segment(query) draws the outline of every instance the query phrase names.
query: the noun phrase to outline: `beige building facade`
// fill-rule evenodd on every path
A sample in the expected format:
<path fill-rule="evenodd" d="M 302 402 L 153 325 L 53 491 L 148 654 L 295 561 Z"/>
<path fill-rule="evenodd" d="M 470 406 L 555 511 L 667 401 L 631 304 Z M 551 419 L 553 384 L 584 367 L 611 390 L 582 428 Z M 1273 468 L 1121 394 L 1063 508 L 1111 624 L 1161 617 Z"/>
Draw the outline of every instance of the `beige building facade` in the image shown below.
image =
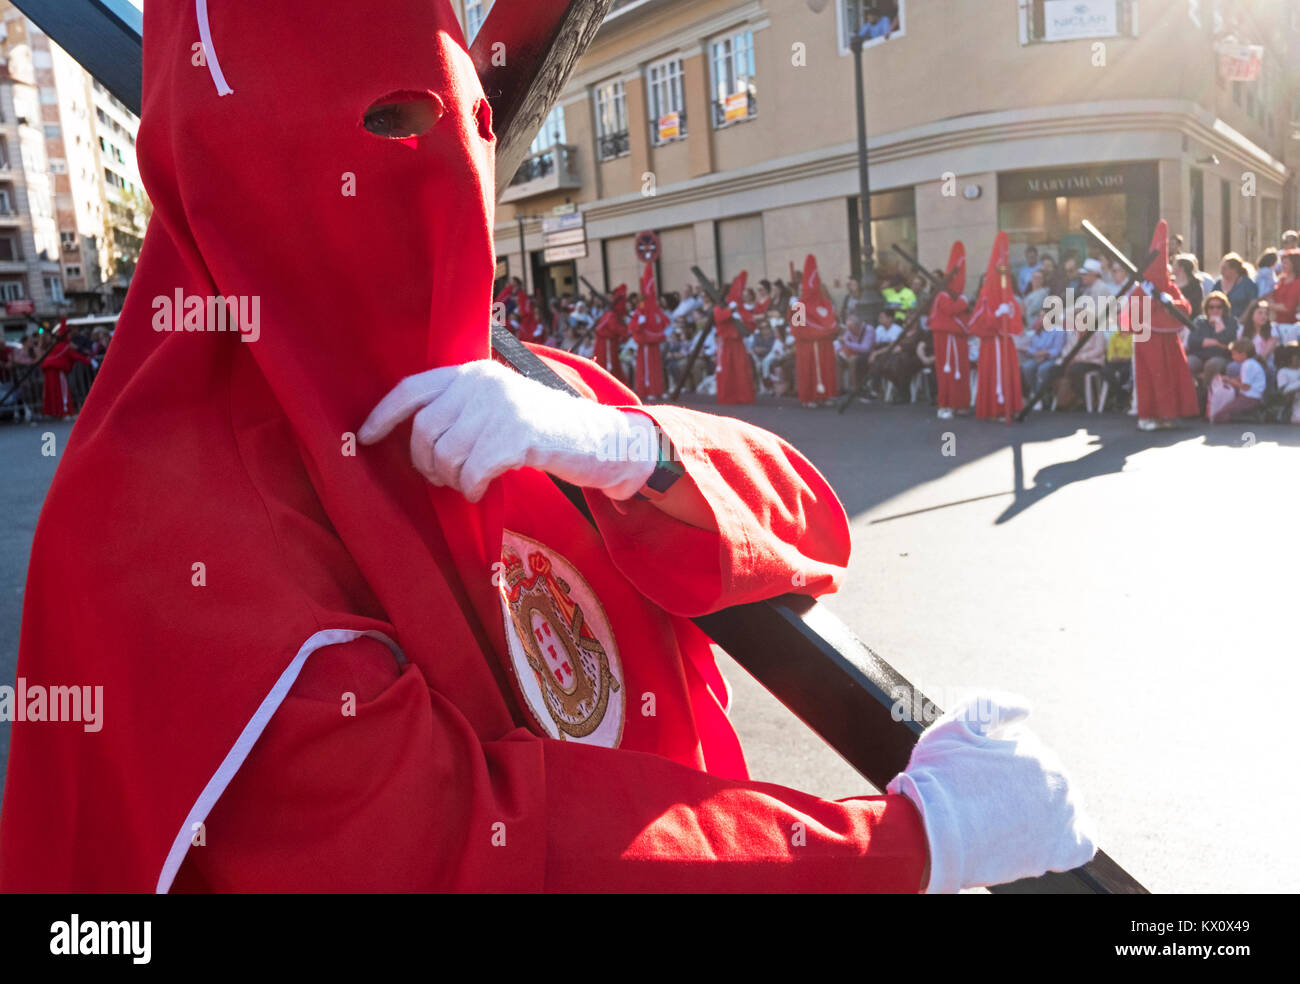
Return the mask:
<path fill-rule="evenodd" d="M 980 269 L 999 228 L 1009 233 L 1017 256 L 1031 243 L 1059 255 L 1088 251 L 1079 223 L 1088 217 L 1131 253 L 1143 252 L 1158 217 L 1213 269 L 1229 248 L 1250 259 L 1298 223 L 1295 169 L 1300 157 L 1300 77 L 1292 67 L 1300 33 L 1300 3 L 1208 0 L 897 0 L 892 35 L 866 43 L 863 53 L 875 248 L 882 267 L 891 262 L 893 242 L 917 251 L 927 266 L 942 266 L 953 240 L 960 237 Z M 830 285 L 841 287 L 859 259 L 854 58 L 847 41 L 873 5 L 869 0 L 629 0 L 616 4 L 498 211 L 499 272 L 518 276 L 525 263 L 518 230 L 522 216 L 529 279 L 552 293 L 572 289 L 579 275 L 604 288 L 638 279 L 633 241 L 642 230 L 656 231 L 664 245 L 659 277 L 664 290 L 681 290 L 693 264 L 726 281 L 745 268 L 752 279 L 784 277 L 812 251 Z M 568 209 L 583 214 L 587 253 L 573 246 L 546 254 L 540 219 Z M 1264 53 L 1258 82 L 1227 81 L 1216 44 L 1260 44 Z M 471 0 L 471 23 L 479 23 L 491 4 Z"/>
<path fill-rule="evenodd" d="M 36 303 L 35 316 L 49 318 L 77 311 L 117 309 L 144 234 L 147 207 L 136 161 L 135 142 L 139 120 L 8 0 L 0 0 L 0 53 L 19 108 L 13 119 L 6 121 L 9 142 L 22 141 L 27 203 L 13 212 L 32 228 L 31 258 L 40 263 L 39 278 L 31 274 L 26 295 Z M 0 287 L 12 295 L 18 287 Z M 0 213 L 0 236 L 6 218 Z"/>

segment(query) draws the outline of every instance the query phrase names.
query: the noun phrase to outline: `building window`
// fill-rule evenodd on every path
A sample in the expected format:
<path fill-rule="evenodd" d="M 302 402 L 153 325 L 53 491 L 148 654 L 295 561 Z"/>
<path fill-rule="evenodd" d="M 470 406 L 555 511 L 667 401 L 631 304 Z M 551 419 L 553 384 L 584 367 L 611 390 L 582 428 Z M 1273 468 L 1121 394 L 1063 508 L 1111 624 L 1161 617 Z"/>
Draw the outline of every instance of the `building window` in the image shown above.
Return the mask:
<path fill-rule="evenodd" d="M 24 285 L 21 280 L 4 280 L 0 282 L 0 300 L 7 301 L 13 301 L 23 299 L 25 295 Z"/>
<path fill-rule="evenodd" d="M 5 236 L 0 236 L 0 262 L 18 262 L 22 260 L 22 255 L 20 243 L 14 236 L 7 235 Z"/>
<path fill-rule="evenodd" d="M 60 231 L 61 246 L 64 252 L 77 251 L 79 248 L 77 240 L 78 239 L 76 231 L 62 230 Z"/>
<path fill-rule="evenodd" d="M 40 103 L 43 105 L 57 105 L 58 101 L 57 90 L 53 88 L 45 87 L 41 87 L 39 93 Z"/>
<path fill-rule="evenodd" d="M 65 275 L 71 279 L 76 279 L 82 277 L 81 267 L 76 265 L 65 267 Z"/>
<path fill-rule="evenodd" d="M 710 46 L 711 56 L 713 122 L 716 129 L 752 118 L 757 114 L 753 31 L 745 30 L 714 41 Z"/>
<path fill-rule="evenodd" d="M 1137 0 L 1030 0 L 1021 3 L 1019 11 L 1021 44 L 1115 37 L 1136 37 L 1138 33 Z"/>
<path fill-rule="evenodd" d="M 650 65 L 647 70 L 647 79 L 649 96 L 650 122 L 653 144 L 660 145 L 687 135 L 684 104 L 683 65 L 680 59 L 672 58 Z"/>
<path fill-rule="evenodd" d="M 598 160 L 605 161 L 626 155 L 630 152 L 626 105 L 625 87 L 623 81 L 615 81 L 597 87 L 594 92 L 596 119 Z"/>
<path fill-rule="evenodd" d="M 486 19 L 491 7 L 492 0 L 465 0 L 466 32 L 467 42 L 472 43 Z"/>
<path fill-rule="evenodd" d="M 0 187 L 0 214 L 11 215 L 14 213 L 13 200 L 9 187 Z"/>
<path fill-rule="evenodd" d="M 50 299 L 55 303 L 60 304 L 64 303 L 66 299 L 62 282 L 60 278 L 50 278 L 46 277 L 44 281 L 45 290 Z"/>
<path fill-rule="evenodd" d="M 563 106 L 555 105 L 544 121 L 530 148 L 530 154 L 539 154 L 558 144 L 567 143 L 566 138 Z"/>
<path fill-rule="evenodd" d="M 44 124 L 44 134 L 47 139 L 59 139 L 61 136 L 61 130 L 59 125 L 55 124 Z"/>
<path fill-rule="evenodd" d="M 860 32 L 864 35 L 864 47 L 881 44 L 905 34 L 905 0 L 838 0 L 840 49 L 842 53 L 849 52 L 849 41 Z"/>

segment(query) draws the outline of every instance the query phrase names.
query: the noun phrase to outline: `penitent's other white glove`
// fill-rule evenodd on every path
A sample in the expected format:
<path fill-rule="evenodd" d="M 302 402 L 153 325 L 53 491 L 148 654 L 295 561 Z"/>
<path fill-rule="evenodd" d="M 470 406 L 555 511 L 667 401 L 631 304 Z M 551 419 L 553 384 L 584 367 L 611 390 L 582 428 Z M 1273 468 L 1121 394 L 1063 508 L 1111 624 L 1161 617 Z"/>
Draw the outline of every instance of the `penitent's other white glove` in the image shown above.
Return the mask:
<path fill-rule="evenodd" d="M 1148 296 L 1155 297 L 1157 293 L 1156 289 L 1152 282 L 1143 279 L 1141 286 L 1144 292 Z"/>
<path fill-rule="evenodd" d="M 357 435 L 364 445 L 380 441 L 412 413 L 411 462 L 434 485 L 454 487 L 473 503 L 481 499 L 491 481 L 507 472 L 522 467 L 535 467 L 580 487 L 598 489 L 617 501 L 632 497 L 651 476 L 658 461 L 657 429 L 650 418 L 634 411 L 624 411 L 552 389 L 489 359 L 424 372 L 404 379 L 375 407 Z"/>
<path fill-rule="evenodd" d="M 1172 295 L 1167 292 L 1161 292 L 1159 295 L 1159 299 L 1162 303 L 1167 305 L 1173 303 Z"/>
<path fill-rule="evenodd" d="M 965 701 L 939 718 L 918 740 L 906 769 L 890 782 L 886 791 L 907 796 L 921 812 L 930 850 L 930 877 L 926 893 L 952 893 L 961 889 L 1002 884 L 1051 871 L 1067 871 L 1089 861 L 1097 853 L 1091 826 L 1057 756 L 1023 722 L 1029 711 L 1017 698 L 984 696 Z"/>
<path fill-rule="evenodd" d="M 995 314 L 998 317 L 1008 317 L 1012 315 L 1014 310 L 1012 306 L 1008 303 L 1004 303 L 996 309 Z"/>

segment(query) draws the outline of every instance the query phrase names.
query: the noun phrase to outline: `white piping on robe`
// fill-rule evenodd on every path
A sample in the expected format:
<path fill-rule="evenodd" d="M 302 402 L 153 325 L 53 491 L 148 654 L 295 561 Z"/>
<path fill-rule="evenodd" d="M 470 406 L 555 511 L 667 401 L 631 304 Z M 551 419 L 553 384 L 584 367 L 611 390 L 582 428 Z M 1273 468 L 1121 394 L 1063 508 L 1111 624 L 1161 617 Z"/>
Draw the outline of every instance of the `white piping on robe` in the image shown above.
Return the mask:
<path fill-rule="evenodd" d="M 824 395 L 826 391 L 823 381 L 820 365 L 820 340 L 815 339 L 813 342 L 814 351 L 813 352 L 817 384 L 816 390 L 819 395 Z"/>
<path fill-rule="evenodd" d="M 372 630 L 329 629 L 318 632 L 308 638 L 257 710 L 198 797 L 178 832 L 158 878 L 156 894 L 168 893 L 191 844 L 194 826 L 204 821 L 240 768 L 292 687 L 308 657 L 318 650 L 330 646 L 348 643 L 364 637 L 374 638 L 386 645 L 399 663 L 406 664 L 405 656 L 395 642 L 382 633 Z"/>
<path fill-rule="evenodd" d="M 198 21 L 199 32 L 205 59 L 218 94 L 222 96 L 234 93 L 233 89 L 228 85 L 220 67 L 211 36 L 207 7 L 207 0 L 196 0 L 196 14 Z"/>

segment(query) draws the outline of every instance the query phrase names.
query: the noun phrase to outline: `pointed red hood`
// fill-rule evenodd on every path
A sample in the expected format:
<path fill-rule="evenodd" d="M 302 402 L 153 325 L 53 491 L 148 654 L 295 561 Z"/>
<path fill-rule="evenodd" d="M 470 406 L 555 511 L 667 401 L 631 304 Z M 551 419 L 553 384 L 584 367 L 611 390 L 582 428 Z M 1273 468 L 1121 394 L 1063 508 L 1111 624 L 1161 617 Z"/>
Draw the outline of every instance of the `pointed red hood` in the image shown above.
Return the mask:
<path fill-rule="evenodd" d="M 379 632 L 397 641 L 431 687 L 491 695 L 498 691 L 485 654 L 506 644 L 489 566 L 501 549 L 499 488 L 478 506 L 426 483 L 410 465 L 408 443 L 400 434 L 373 448 L 357 448 L 354 433 L 383 395 L 414 371 L 487 357 L 494 269 L 494 139 L 487 103 L 448 0 L 322 5 L 312 0 L 213 4 L 208 24 L 199 24 L 195 4 L 159 1 L 145 9 L 144 104 L 137 150 L 154 212 L 114 341 L 45 501 L 29 569 L 18 673 L 37 682 L 102 685 L 107 704 L 99 734 L 71 725 L 14 723 L 0 834 L 0 891 L 148 891 L 168 887 L 228 759 L 322 631 Z M 370 106 L 416 98 L 431 125 L 407 139 L 388 139 L 362 126 Z M 205 300 L 234 298 L 241 333 L 167 330 L 176 304 L 203 330 Z M 507 708 L 497 701 L 465 709 L 473 727 L 504 733 L 514 726 Z M 196 67 L 187 53 L 201 37 L 206 58 Z M 68 598 L 94 599 L 68 618 Z M 111 501 L 112 523 L 96 520 Z"/>
<path fill-rule="evenodd" d="M 827 296 L 814 254 L 807 254 L 805 261 L 801 284 L 800 300 L 804 303 L 808 324 L 827 331 L 836 321 L 833 301 Z"/>
<path fill-rule="evenodd" d="M 990 313 L 1005 303 L 1014 305 L 1015 299 L 1010 268 L 1009 251 L 1009 238 L 1007 232 L 999 232 L 995 238 L 977 308 L 986 308 Z"/>
<path fill-rule="evenodd" d="M 1170 285 L 1168 243 L 1169 239 L 1167 222 L 1163 219 L 1158 222 L 1153 235 L 1149 252 L 1157 254 L 1147 267 L 1142 273 L 1142 280 L 1148 281 L 1160 291 L 1166 291 Z"/>
<path fill-rule="evenodd" d="M 951 249 L 950 255 L 945 274 L 947 289 L 955 295 L 961 294 L 965 291 L 966 281 L 966 256 L 963 242 L 955 241 Z"/>
<path fill-rule="evenodd" d="M 728 305 L 732 303 L 742 304 L 747 282 L 747 271 L 742 271 L 733 282 L 727 294 L 726 301 Z"/>

